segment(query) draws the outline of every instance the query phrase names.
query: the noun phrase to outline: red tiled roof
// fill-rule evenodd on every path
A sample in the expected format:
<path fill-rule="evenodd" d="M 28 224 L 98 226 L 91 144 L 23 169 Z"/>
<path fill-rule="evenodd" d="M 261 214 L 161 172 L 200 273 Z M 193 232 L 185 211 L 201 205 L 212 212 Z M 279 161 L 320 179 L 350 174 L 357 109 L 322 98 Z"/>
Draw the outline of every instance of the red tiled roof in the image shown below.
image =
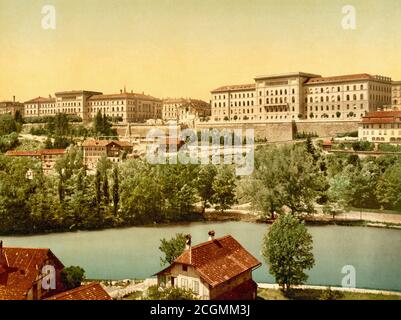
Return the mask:
<path fill-rule="evenodd" d="M 50 258 L 56 264 L 56 268 L 60 269 L 64 267 L 62 263 L 53 254 L 50 249 L 13 248 L 7 247 L 2 248 L 2 265 L 0 269 L 0 300 L 22 300 L 26 299 L 29 292 L 38 276 L 41 269 L 47 262 Z M 7 260 L 7 264 L 3 262 Z"/>
<path fill-rule="evenodd" d="M 230 235 L 224 237 L 206 242 L 198 245 L 191 248 L 191 255 L 189 250 L 184 251 L 174 262 L 175 263 L 191 265 L 197 270 L 202 278 L 209 284 L 214 287 L 246 271 L 258 267 L 262 264 L 245 249 Z"/>
<path fill-rule="evenodd" d="M 366 115 L 362 118 L 362 123 L 369 124 L 391 123 L 400 123 L 401 121 L 401 111 L 378 111 L 374 112 L 371 112 Z"/>
<path fill-rule="evenodd" d="M 85 285 L 83 285 L 77 288 L 57 294 L 46 299 L 47 300 L 112 300 L 112 299 L 100 283 L 95 282 Z"/>
<path fill-rule="evenodd" d="M 15 150 L 10 150 L 5 153 L 6 156 L 24 156 L 39 157 L 42 155 L 60 155 L 65 153 L 66 151 L 66 149 L 44 149 L 42 150 L 23 151 Z"/>
<path fill-rule="evenodd" d="M 252 84 L 234 85 L 223 86 L 215 89 L 210 92 L 214 93 L 231 91 L 238 91 L 253 90 L 256 88 L 256 84 L 254 83 Z"/>

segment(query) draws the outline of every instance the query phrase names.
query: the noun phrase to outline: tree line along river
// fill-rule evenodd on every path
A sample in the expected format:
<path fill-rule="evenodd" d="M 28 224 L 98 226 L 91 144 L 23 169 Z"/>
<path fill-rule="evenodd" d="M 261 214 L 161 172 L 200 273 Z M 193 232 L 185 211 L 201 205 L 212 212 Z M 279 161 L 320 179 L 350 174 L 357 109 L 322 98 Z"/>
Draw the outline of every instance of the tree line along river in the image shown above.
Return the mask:
<path fill-rule="evenodd" d="M 233 236 L 249 251 L 264 264 L 254 272 L 254 279 L 258 282 L 274 283 L 274 278 L 270 275 L 260 252 L 264 235 L 268 229 L 269 225 L 243 222 L 211 222 L 205 223 L 197 222 L 183 224 L 143 227 L 134 227 L 122 229 L 113 229 L 98 231 L 88 231 L 28 236 L 0 237 L 4 242 L 4 246 L 50 248 L 61 260 L 66 266 L 79 265 L 85 269 L 87 278 L 92 279 L 147 279 L 161 269 L 159 245 L 161 238 L 170 238 L 180 232 L 192 234 L 193 245 L 207 240 L 209 230 L 216 230 L 216 238 L 229 234 Z M 362 288 L 401 291 L 401 230 L 378 228 L 335 226 L 307 226 L 314 239 L 314 254 L 316 263 L 313 269 L 308 272 L 309 278 L 307 284 L 340 286 L 343 278 L 342 268 L 347 265 L 353 266 L 356 271 L 356 287 Z"/>

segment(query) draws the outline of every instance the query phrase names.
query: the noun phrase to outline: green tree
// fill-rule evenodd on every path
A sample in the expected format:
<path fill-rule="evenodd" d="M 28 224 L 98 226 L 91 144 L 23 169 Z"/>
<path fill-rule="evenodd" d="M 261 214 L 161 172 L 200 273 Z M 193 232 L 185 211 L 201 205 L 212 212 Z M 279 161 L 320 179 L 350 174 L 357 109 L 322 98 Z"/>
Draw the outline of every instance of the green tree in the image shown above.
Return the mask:
<path fill-rule="evenodd" d="M 120 198 L 119 195 L 119 173 L 118 166 L 114 166 L 112 176 L 113 174 L 113 191 L 112 195 L 113 201 L 113 212 L 115 217 L 117 216 L 118 212 Z"/>
<path fill-rule="evenodd" d="M 213 195 L 210 200 L 217 210 L 224 212 L 224 210 L 229 209 L 232 205 L 236 203 L 236 197 L 235 193 L 236 185 L 236 178 L 232 168 L 226 166 L 222 166 L 215 177 L 212 184 Z"/>
<path fill-rule="evenodd" d="M 262 254 L 266 261 L 269 267 L 269 272 L 275 277 L 276 281 L 286 293 L 293 285 L 301 285 L 308 279 L 308 275 L 303 271 L 311 269 L 314 266 L 315 262 L 312 250 L 313 248 L 313 242 L 312 237 L 308 232 L 304 224 L 291 214 L 283 214 L 274 222 L 265 236 L 263 245 Z"/>
<path fill-rule="evenodd" d="M 262 211 L 264 215 L 271 216 L 275 213 L 283 212 L 283 207 L 288 207 L 293 214 L 302 213 L 313 213 L 315 201 L 320 197 L 326 185 L 324 177 L 318 166 L 314 164 L 313 157 L 307 152 L 303 146 L 293 146 L 271 147 L 262 149 L 257 152 L 255 158 L 255 168 L 250 180 L 248 196 L 251 199 L 253 206 Z"/>
<path fill-rule="evenodd" d="M 103 193 L 104 205 L 106 209 L 109 206 L 110 200 L 109 184 L 108 181 L 107 172 L 103 177 Z"/>
<path fill-rule="evenodd" d="M 17 131 L 17 124 L 15 120 L 12 116 L 11 114 L 2 114 L 4 115 L 0 115 L 0 136 L 3 135 L 7 135 Z"/>
<path fill-rule="evenodd" d="M 201 168 L 198 174 L 196 181 L 196 186 L 197 192 L 202 202 L 202 214 L 204 214 L 206 209 L 209 205 L 215 192 L 213 188 L 213 182 L 217 174 L 217 170 L 215 165 L 211 164 L 210 165 L 206 165 Z"/>
<path fill-rule="evenodd" d="M 376 189 L 376 195 L 379 202 L 382 205 L 387 209 L 397 210 L 401 210 L 401 185 L 400 181 L 401 173 L 401 159 L 397 162 L 387 168 L 383 175 L 379 178 Z"/>
<path fill-rule="evenodd" d="M 84 280 L 85 278 L 85 273 L 84 269 L 78 266 L 69 266 L 71 267 L 64 268 L 61 272 L 60 274 L 61 280 L 64 285 L 67 289 L 73 289 L 79 287 Z"/>
<path fill-rule="evenodd" d="M 161 244 L 160 243 L 159 249 L 164 255 L 165 256 L 160 258 L 162 266 L 166 264 L 170 264 L 177 258 L 182 254 L 185 248 L 186 240 L 185 235 L 181 233 L 177 233 L 174 237 L 169 240 L 167 240 L 164 238 L 160 240 Z"/>

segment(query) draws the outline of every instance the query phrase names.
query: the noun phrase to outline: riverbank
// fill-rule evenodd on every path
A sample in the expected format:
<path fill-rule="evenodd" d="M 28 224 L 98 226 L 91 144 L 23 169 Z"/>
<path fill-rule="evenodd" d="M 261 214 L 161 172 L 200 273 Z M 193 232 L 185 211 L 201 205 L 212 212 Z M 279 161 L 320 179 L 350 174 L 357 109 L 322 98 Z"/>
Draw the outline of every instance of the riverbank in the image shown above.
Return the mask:
<path fill-rule="evenodd" d="M 377 290 L 354 288 L 333 287 L 305 285 L 294 287 L 289 293 L 285 295 L 277 284 L 262 283 L 258 283 L 258 299 L 263 300 L 401 300 L 401 292 Z M 139 300 L 143 299 L 149 287 L 157 284 L 156 278 L 149 278 L 144 280 L 131 280 L 127 279 L 122 281 L 101 281 L 102 285 L 113 299 L 122 300 Z"/>
<path fill-rule="evenodd" d="M 262 300 L 401 300 L 401 292 L 352 288 L 317 286 L 310 286 L 306 285 L 294 287 L 286 295 L 280 290 L 279 286 L 274 284 L 258 283 L 258 298 Z"/>
<path fill-rule="evenodd" d="M 378 213 L 367 211 L 350 211 L 335 215 L 334 219 L 331 215 L 319 213 L 311 215 L 304 215 L 302 218 L 307 225 L 329 225 L 352 226 L 361 226 L 387 228 L 401 229 L 401 214 Z M 257 223 L 265 223 L 270 224 L 275 221 L 272 219 L 261 218 L 259 214 L 252 210 L 248 204 L 234 207 L 223 212 L 216 211 L 213 209 L 207 209 L 205 213 L 205 221 L 218 221 L 222 222 L 227 221 L 239 221 Z"/>

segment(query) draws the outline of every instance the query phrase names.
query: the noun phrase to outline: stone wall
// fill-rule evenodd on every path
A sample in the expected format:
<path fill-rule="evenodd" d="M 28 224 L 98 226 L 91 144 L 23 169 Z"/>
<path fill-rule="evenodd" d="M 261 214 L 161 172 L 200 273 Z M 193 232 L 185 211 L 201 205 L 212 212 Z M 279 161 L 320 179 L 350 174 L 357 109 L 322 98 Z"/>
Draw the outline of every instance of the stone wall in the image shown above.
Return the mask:
<path fill-rule="evenodd" d="M 231 130 L 238 129 L 242 129 L 242 135 L 245 136 L 245 129 L 254 129 L 255 139 L 262 139 L 266 138 L 270 142 L 276 142 L 289 141 L 293 139 L 293 124 L 290 122 L 284 122 L 282 123 L 213 123 L 205 123 L 197 124 L 196 128 L 197 130 L 208 129 L 214 129 L 221 130 L 226 129 Z"/>
<path fill-rule="evenodd" d="M 325 122 L 309 121 L 297 121 L 294 130 L 294 136 L 297 132 L 316 133 L 320 137 L 332 137 L 339 133 L 344 133 L 349 132 L 358 131 L 358 121 L 334 121 L 336 122 L 330 121 Z"/>

